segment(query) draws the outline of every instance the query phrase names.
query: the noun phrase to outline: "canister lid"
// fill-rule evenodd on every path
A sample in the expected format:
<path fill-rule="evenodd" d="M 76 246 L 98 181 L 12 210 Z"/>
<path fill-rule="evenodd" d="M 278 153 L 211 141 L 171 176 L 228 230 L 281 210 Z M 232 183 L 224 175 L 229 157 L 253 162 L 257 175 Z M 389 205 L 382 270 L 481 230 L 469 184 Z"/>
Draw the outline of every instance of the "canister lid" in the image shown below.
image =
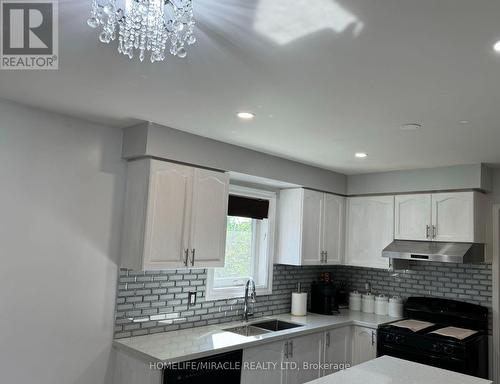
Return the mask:
<path fill-rule="evenodd" d="M 377 296 L 376 295 L 375 300 L 380 301 L 388 302 L 387 301 L 389 300 L 388 297 L 383 294 L 381 294 Z"/>
<path fill-rule="evenodd" d="M 394 296 L 389 299 L 389 302 L 394 303 L 396 303 L 401 304 L 402 302 L 402 298 L 398 296 Z"/>
<path fill-rule="evenodd" d="M 366 293 L 362 295 L 362 299 L 369 300 L 374 300 L 374 298 L 373 293 L 372 295 L 369 291 L 368 293 Z"/>
<path fill-rule="evenodd" d="M 350 297 L 354 297 L 356 298 L 361 297 L 361 294 L 356 290 L 351 292 L 350 293 Z"/>

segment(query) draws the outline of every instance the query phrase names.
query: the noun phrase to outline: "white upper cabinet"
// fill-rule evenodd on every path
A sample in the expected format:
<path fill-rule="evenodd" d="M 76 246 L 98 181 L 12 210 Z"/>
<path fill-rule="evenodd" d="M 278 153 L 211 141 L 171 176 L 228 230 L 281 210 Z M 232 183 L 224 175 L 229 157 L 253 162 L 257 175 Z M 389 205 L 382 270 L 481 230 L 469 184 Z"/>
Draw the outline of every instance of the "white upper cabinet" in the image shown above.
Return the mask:
<path fill-rule="evenodd" d="M 322 244 L 321 248 L 324 252 L 324 262 L 327 264 L 341 264 L 343 260 L 345 224 L 345 198 L 336 195 L 324 194 L 323 200 L 322 221 Z"/>
<path fill-rule="evenodd" d="M 395 196 L 395 238 L 403 240 L 427 240 L 430 238 L 431 230 L 431 194 L 413 194 L 411 195 L 399 195 Z"/>
<path fill-rule="evenodd" d="M 278 263 L 294 265 L 314 265 L 337 264 L 341 263 L 344 246 L 343 245 L 345 198 L 334 195 L 299 188 L 280 190 L 279 207 L 279 250 L 277 259 Z"/>
<path fill-rule="evenodd" d="M 382 257 L 382 250 L 394 240 L 394 196 L 370 196 L 368 197 L 353 197 L 347 199 L 346 251 L 346 258 L 345 263 L 348 265 L 385 269 L 389 268 L 389 260 Z"/>
<path fill-rule="evenodd" d="M 149 191 L 147 202 L 144 247 L 144 267 L 148 269 L 164 269 L 178 267 L 188 246 L 187 226 L 189 218 L 187 210 L 190 205 L 192 186 L 192 169 L 186 166 L 156 161 L 151 161 L 150 168 Z"/>
<path fill-rule="evenodd" d="M 308 190 L 303 190 L 302 211 L 302 261 L 301 265 L 316 265 L 322 263 L 322 250 L 321 246 L 323 198 L 323 194 Z"/>
<path fill-rule="evenodd" d="M 488 213 L 484 211 L 486 199 L 485 195 L 478 192 L 458 192 L 456 193 L 440 193 L 432 195 L 432 219 L 433 231 L 432 236 L 434 241 L 465 242 L 485 242 L 485 232 L 483 226 Z"/>
<path fill-rule="evenodd" d="M 423 240 L 453 242 L 485 242 L 484 221 L 487 216 L 486 207 L 486 196 L 478 192 L 454 192 L 452 193 L 418 194 L 412 195 L 398 195 L 395 199 L 395 238 L 405 240 Z"/>
<path fill-rule="evenodd" d="M 224 260 L 228 191 L 229 180 L 227 174 L 151 159 L 143 159 L 128 163 L 127 184 L 121 254 L 122 252 L 121 267 L 137 270 L 170 269 L 188 267 L 206 267 L 223 266 Z"/>
<path fill-rule="evenodd" d="M 193 198 L 191 217 L 190 255 L 189 262 L 189 266 L 218 267 L 223 267 L 227 227 L 228 189 L 229 182 L 227 174 L 200 169 L 194 169 Z"/>

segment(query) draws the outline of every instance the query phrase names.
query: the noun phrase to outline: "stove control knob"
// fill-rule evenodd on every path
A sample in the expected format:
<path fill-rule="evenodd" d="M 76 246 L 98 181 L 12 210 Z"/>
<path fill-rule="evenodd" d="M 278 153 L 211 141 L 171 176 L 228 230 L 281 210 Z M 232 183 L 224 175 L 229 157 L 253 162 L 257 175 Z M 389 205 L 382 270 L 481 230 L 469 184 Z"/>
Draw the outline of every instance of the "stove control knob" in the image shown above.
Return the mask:
<path fill-rule="evenodd" d="M 385 337 L 385 341 L 390 342 L 394 339 L 394 335 L 390 334 L 386 334 Z"/>
<path fill-rule="evenodd" d="M 441 345 L 439 344 L 433 344 L 431 348 L 432 348 L 432 351 L 439 352 L 441 349 Z"/>
<path fill-rule="evenodd" d="M 443 352 L 446 354 L 453 354 L 453 347 L 445 345 L 443 348 Z"/>
<path fill-rule="evenodd" d="M 399 335 L 394 337 L 396 338 L 394 339 L 395 343 L 400 344 L 404 341 L 404 337 Z"/>

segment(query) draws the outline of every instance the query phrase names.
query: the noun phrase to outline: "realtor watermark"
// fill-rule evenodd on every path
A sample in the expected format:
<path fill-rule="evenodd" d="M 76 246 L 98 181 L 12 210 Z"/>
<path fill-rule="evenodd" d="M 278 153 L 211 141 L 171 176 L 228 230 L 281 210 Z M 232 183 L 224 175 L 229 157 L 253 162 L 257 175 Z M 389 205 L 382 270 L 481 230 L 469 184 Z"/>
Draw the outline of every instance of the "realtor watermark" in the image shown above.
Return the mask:
<path fill-rule="evenodd" d="M 350 367 L 350 364 L 346 362 L 303 362 L 299 363 L 292 361 L 287 361 L 277 362 L 271 361 L 249 362 L 226 362 L 204 361 L 198 361 L 173 362 L 150 362 L 149 367 L 152 370 L 165 370 L 163 369 L 196 371 L 205 370 L 238 370 L 261 371 L 289 370 L 294 371 L 298 370 L 311 371 L 327 370 L 332 371 L 344 370 Z"/>
<path fill-rule="evenodd" d="M 0 21 L 1 25 L 0 52 L 0 69 L 13 70 L 58 70 L 59 57 L 58 52 L 58 0 L 0 0 Z"/>

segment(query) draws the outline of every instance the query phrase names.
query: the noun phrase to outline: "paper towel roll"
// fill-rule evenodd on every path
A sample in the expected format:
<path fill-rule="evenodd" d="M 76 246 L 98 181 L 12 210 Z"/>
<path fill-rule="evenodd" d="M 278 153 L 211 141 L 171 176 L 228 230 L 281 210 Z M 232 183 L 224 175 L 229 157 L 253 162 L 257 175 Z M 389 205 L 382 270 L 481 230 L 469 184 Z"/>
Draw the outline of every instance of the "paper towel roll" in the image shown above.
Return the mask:
<path fill-rule="evenodd" d="M 292 295 L 292 303 L 291 314 L 294 316 L 305 316 L 307 311 L 307 293 L 301 293 L 293 292 Z"/>

